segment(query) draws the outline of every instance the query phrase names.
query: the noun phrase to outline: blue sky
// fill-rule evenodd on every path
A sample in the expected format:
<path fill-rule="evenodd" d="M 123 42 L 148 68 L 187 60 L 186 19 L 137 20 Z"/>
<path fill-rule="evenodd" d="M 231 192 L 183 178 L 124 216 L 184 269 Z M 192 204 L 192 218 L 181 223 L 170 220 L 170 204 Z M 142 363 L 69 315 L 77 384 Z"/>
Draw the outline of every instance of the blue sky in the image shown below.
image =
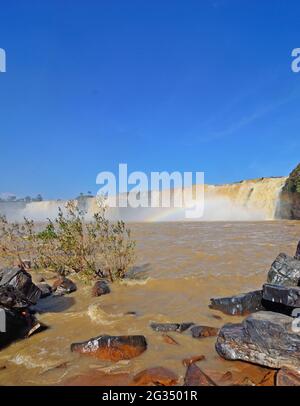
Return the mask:
<path fill-rule="evenodd" d="M 28 1 L 3 0 L 0 11 L 0 47 L 7 51 L 7 73 L 0 73 L 0 192 L 13 192 L 20 196 L 40 193 L 47 198 L 67 198 L 89 190 L 97 192 L 96 176 L 99 171 L 117 171 L 119 163 L 127 162 L 129 171 L 204 171 L 208 183 L 232 182 L 247 178 L 288 174 L 299 161 L 300 95 L 300 75 L 291 71 L 291 50 L 300 46 L 300 3 L 296 1 L 174 0 L 74 0 Z"/>

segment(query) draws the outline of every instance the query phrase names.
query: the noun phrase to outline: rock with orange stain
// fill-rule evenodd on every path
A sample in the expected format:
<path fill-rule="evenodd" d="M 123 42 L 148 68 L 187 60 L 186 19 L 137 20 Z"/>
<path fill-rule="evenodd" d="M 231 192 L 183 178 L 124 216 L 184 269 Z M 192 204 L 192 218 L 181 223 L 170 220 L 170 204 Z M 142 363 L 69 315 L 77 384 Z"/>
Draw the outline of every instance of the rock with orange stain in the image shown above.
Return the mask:
<path fill-rule="evenodd" d="M 270 371 L 266 373 L 266 374 L 263 378 L 258 384 L 258 386 L 275 386 L 275 378 L 276 372 L 274 371 Z"/>
<path fill-rule="evenodd" d="M 193 338 L 198 338 L 213 337 L 218 335 L 219 329 L 214 327 L 206 326 L 198 325 L 200 326 L 195 326 L 191 328 L 191 330 Z"/>
<path fill-rule="evenodd" d="M 161 337 L 163 337 L 163 341 L 168 344 L 175 345 L 179 345 L 179 343 L 174 339 L 170 336 L 166 334 L 165 334 Z"/>
<path fill-rule="evenodd" d="M 61 276 L 56 280 L 55 280 L 52 287 L 52 291 L 53 291 L 55 296 L 59 296 L 71 293 L 77 290 L 77 287 L 75 283 L 71 280 L 65 277 Z"/>
<path fill-rule="evenodd" d="M 144 336 L 139 335 L 133 336 L 115 336 L 103 335 L 91 339 L 85 342 L 79 343 L 73 343 L 71 346 L 71 351 L 76 352 L 87 355 L 90 355 L 102 360 L 107 360 L 115 362 L 122 360 L 127 360 L 138 356 L 144 352 L 147 348 L 147 342 Z"/>
<path fill-rule="evenodd" d="M 188 358 L 183 359 L 183 361 L 182 362 L 185 367 L 187 367 L 196 362 L 201 362 L 199 361 L 205 360 L 205 356 L 203 355 L 197 355 L 199 356 L 195 356 Z"/>
<path fill-rule="evenodd" d="M 276 378 L 276 386 L 300 386 L 300 371 L 295 370 L 287 367 L 282 367 L 278 372 Z"/>
<path fill-rule="evenodd" d="M 184 380 L 184 386 L 217 386 L 215 382 L 206 374 L 196 365 L 193 362 L 187 369 L 186 374 Z"/>
<path fill-rule="evenodd" d="M 141 386 L 145 385 L 168 386 L 172 386 L 178 384 L 178 377 L 173 372 L 166 368 L 162 367 L 156 367 L 144 370 L 139 373 L 134 377 L 134 381 L 137 385 L 141 385 Z"/>

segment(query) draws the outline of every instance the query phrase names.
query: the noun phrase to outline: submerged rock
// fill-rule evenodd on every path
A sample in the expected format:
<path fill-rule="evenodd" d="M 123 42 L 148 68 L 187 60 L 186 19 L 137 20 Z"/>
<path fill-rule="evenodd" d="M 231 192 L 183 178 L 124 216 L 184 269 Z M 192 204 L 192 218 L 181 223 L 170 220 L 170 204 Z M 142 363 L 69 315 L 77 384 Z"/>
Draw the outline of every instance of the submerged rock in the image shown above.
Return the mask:
<path fill-rule="evenodd" d="M 194 363 L 199 362 L 203 360 L 205 360 L 205 356 L 203 355 L 199 355 L 197 356 L 191 356 L 193 357 L 183 359 L 182 362 L 185 367 L 187 367 Z"/>
<path fill-rule="evenodd" d="M 276 386 L 300 386 L 300 372 L 296 370 L 283 366 L 278 372 L 276 376 Z"/>
<path fill-rule="evenodd" d="M 71 293 L 77 290 L 77 287 L 75 283 L 71 280 L 65 277 L 59 277 L 54 283 L 52 287 L 52 290 L 55 294 L 57 296 Z"/>
<path fill-rule="evenodd" d="M 92 290 L 92 296 L 97 297 L 102 295 L 109 294 L 110 293 L 110 289 L 108 284 L 106 281 L 102 280 L 96 282 L 95 283 Z"/>
<path fill-rule="evenodd" d="M 236 296 L 220 298 L 212 298 L 209 307 L 213 309 L 219 310 L 226 314 L 235 315 L 243 315 L 259 311 L 264 309 L 262 303 L 262 290 L 254 291 L 237 295 Z"/>
<path fill-rule="evenodd" d="M 300 260 L 296 259 L 285 254 L 281 252 L 277 257 L 273 263 L 270 270 L 269 269 L 267 281 L 270 284 L 289 286 L 298 286 L 300 278 Z"/>
<path fill-rule="evenodd" d="M 293 318 L 282 314 L 271 312 L 262 311 L 253 314 L 246 318 L 242 323 L 236 324 L 227 324 L 220 329 L 216 344 L 216 350 L 221 357 L 230 360 L 238 360 L 247 361 L 256 364 L 273 368 L 280 368 L 285 365 L 293 367 L 300 368 L 300 334 L 293 331 Z"/>
<path fill-rule="evenodd" d="M 172 386 L 178 384 L 178 379 L 177 375 L 168 369 L 163 367 L 155 367 L 144 370 L 137 374 L 134 378 L 134 382 L 138 385 L 146 385 L 167 386 Z"/>
<path fill-rule="evenodd" d="M 191 328 L 191 330 L 193 338 L 198 338 L 213 337 L 218 335 L 219 329 L 214 327 L 204 326 L 195 326 Z"/>
<path fill-rule="evenodd" d="M 163 337 L 163 341 L 168 344 L 173 345 L 179 345 L 179 343 L 174 339 L 170 336 L 166 334 L 165 334 L 161 337 Z"/>
<path fill-rule="evenodd" d="M 150 324 L 150 325 L 152 329 L 158 332 L 182 332 L 188 329 L 195 324 L 191 322 L 179 323 L 154 323 L 154 322 Z"/>
<path fill-rule="evenodd" d="M 184 380 L 184 386 L 217 386 L 215 382 L 207 375 L 196 365 L 192 363 L 188 366 Z"/>
<path fill-rule="evenodd" d="M 144 352 L 147 348 L 147 342 L 144 336 L 139 335 L 133 336 L 115 336 L 103 335 L 91 339 L 85 342 L 79 343 L 73 343 L 71 346 L 71 352 L 78 352 L 82 354 L 91 355 L 99 359 L 104 360 L 108 360 L 116 362 L 120 360 L 125 360 L 130 359 L 136 357 Z"/>

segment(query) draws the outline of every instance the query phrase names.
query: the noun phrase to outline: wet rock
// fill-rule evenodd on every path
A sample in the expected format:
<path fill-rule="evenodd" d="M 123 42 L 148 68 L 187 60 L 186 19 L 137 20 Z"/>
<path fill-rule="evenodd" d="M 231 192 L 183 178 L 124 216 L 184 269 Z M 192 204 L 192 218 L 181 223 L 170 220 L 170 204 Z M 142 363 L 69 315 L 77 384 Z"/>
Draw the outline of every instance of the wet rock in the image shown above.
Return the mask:
<path fill-rule="evenodd" d="M 217 386 L 215 382 L 207 375 L 196 365 L 193 362 L 192 364 L 188 366 L 184 380 L 184 386 Z"/>
<path fill-rule="evenodd" d="M 151 323 L 150 325 L 152 329 L 158 332 L 182 332 L 188 329 L 195 324 L 191 322 L 187 322 L 185 323 Z"/>
<path fill-rule="evenodd" d="M 27 272 L 21 269 L 17 268 L 11 269 L 5 269 L 0 272 L 0 287 L 12 286 L 14 288 L 24 295 L 31 304 L 35 304 L 39 300 L 41 293 L 39 289 L 32 281 L 31 275 Z"/>
<path fill-rule="evenodd" d="M 231 371 L 226 371 L 228 372 L 224 373 L 220 379 L 220 382 L 223 383 L 228 382 L 233 380 L 233 375 Z"/>
<path fill-rule="evenodd" d="M 263 287 L 263 304 L 266 309 L 286 314 L 291 315 L 294 308 L 300 308 L 300 287 L 288 287 L 280 285 L 265 284 Z"/>
<path fill-rule="evenodd" d="M 276 376 L 276 386 L 300 386 L 300 371 L 283 366 L 278 372 Z"/>
<path fill-rule="evenodd" d="M 253 314 L 246 318 L 242 323 L 234 324 L 227 324 L 220 329 L 216 344 L 216 350 L 221 357 L 230 360 L 241 360 L 268 367 L 275 368 L 280 368 L 285 365 L 293 367 L 300 367 L 300 334 L 294 332 L 292 323 L 294 319 L 288 316 L 282 314 L 271 312 L 262 311 Z"/>
<path fill-rule="evenodd" d="M 146 340 L 144 336 L 115 336 L 103 335 L 91 339 L 85 342 L 79 343 L 75 343 L 71 345 L 71 351 L 94 356 L 95 357 L 102 360 L 108 360 L 116 362 L 120 360 L 125 360 L 130 359 L 136 357 L 144 352 L 147 348 L 147 344 Z"/>
<path fill-rule="evenodd" d="M 39 329 L 40 325 L 35 318 L 27 310 L 19 311 L 17 310 L 4 308 L 0 308 L 1 313 L 0 315 L 1 319 L 0 334 L 0 349 L 14 341 L 18 339 L 24 338 L 32 334 L 30 333 Z"/>
<path fill-rule="evenodd" d="M 214 327 L 204 326 L 195 326 L 191 328 L 191 330 L 193 338 L 198 338 L 213 337 L 218 335 L 219 329 Z"/>
<path fill-rule="evenodd" d="M 182 362 L 185 367 L 187 367 L 194 363 L 199 362 L 203 360 L 205 360 L 205 356 L 203 355 L 198 355 L 200 356 L 195 356 L 188 358 L 183 359 L 183 361 Z"/>
<path fill-rule="evenodd" d="M 300 241 L 299 241 L 296 252 L 295 257 L 295 259 L 300 260 Z"/>
<path fill-rule="evenodd" d="M 258 386 L 274 386 L 275 384 L 275 373 L 274 371 L 270 371 L 266 373 L 266 374 L 263 378 L 257 385 Z"/>
<path fill-rule="evenodd" d="M 144 370 L 137 374 L 134 378 L 134 382 L 138 385 L 144 386 L 145 385 L 168 386 L 172 386 L 178 384 L 178 377 L 173 372 L 166 368 L 162 367 L 155 367 Z"/>
<path fill-rule="evenodd" d="M 46 283 L 40 283 L 37 285 L 41 292 L 41 298 L 44 298 L 50 296 L 52 294 L 52 290 L 51 286 Z"/>
<path fill-rule="evenodd" d="M 243 315 L 255 312 L 263 309 L 262 300 L 262 290 L 258 290 L 250 292 L 241 294 L 236 296 L 220 298 L 212 298 L 209 307 L 213 309 L 219 310 L 226 314 L 233 315 Z"/>
<path fill-rule="evenodd" d="M 92 296 L 97 297 L 103 295 L 108 294 L 110 293 L 110 289 L 108 284 L 106 281 L 102 280 L 100 280 L 95 283 L 92 290 Z"/>
<path fill-rule="evenodd" d="M 52 290 L 56 296 L 64 295 L 65 294 L 69 294 L 77 290 L 77 287 L 75 283 L 71 280 L 65 277 L 59 277 L 54 283 L 52 287 Z"/>
<path fill-rule="evenodd" d="M 162 336 L 165 343 L 172 345 L 179 345 L 179 343 L 174 339 L 170 336 L 166 334 L 165 334 Z"/>
<path fill-rule="evenodd" d="M 300 278 L 300 261 L 283 253 L 280 253 L 273 263 L 270 270 L 269 269 L 267 281 L 270 284 L 289 286 L 298 286 Z"/>
<path fill-rule="evenodd" d="M 0 286 L 0 305 L 8 309 L 23 309 L 27 308 L 30 304 L 30 303 L 24 295 L 18 290 L 13 287 L 14 286 Z"/>

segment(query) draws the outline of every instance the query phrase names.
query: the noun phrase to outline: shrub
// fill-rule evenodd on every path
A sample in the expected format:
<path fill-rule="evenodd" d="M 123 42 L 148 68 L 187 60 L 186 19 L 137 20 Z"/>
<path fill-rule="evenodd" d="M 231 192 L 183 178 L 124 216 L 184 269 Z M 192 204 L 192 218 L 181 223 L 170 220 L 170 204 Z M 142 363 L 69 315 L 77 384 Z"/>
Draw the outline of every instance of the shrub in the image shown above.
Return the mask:
<path fill-rule="evenodd" d="M 85 213 L 79 209 L 76 201 L 69 201 L 64 209 L 59 208 L 57 217 L 53 220 L 48 219 L 46 226 L 39 227 L 26 218 L 23 224 L 15 223 L 9 224 L 4 216 L 0 218 L 0 255 L 6 261 L 9 257 L 12 262 L 21 265 L 24 259 L 30 259 L 36 268 L 44 268 L 64 274 L 75 272 L 82 278 L 87 279 L 102 276 L 108 277 L 111 281 L 124 278 L 127 270 L 133 263 L 135 256 L 135 242 L 131 239 L 131 235 L 124 222 L 120 221 L 113 223 L 106 218 L 106 208 L 103 200 L 100 206 L 100 211 L 94 215 L 92 221 L 85 221 Z"/>

